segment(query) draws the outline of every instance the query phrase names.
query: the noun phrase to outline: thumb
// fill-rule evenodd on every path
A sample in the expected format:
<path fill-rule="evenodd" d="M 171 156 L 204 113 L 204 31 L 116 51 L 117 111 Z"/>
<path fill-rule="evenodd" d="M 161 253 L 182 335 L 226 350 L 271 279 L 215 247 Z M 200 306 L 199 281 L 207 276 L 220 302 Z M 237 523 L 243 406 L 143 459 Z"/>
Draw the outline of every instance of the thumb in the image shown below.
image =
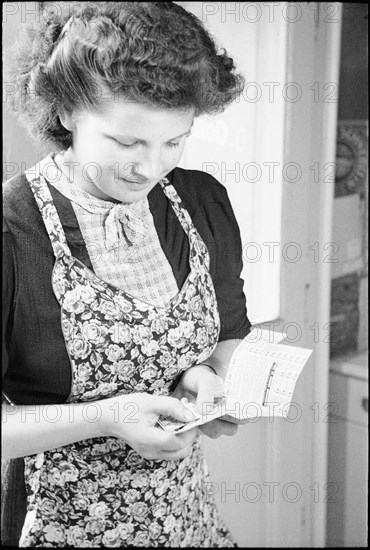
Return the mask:
<path fill-rule="evenodd" d="M 161 396 L 156 399 L 156 402 L 152 410 L 159 415 L 166 416 L 170 416 L 180 421 L 184 422 L 188 422 L 195 419 L 195 417 L 191 411 L 180 401 L 176 398 L 172 397 Z"/>
<path fill-rule="evenodd" d="M 212 377 L 204 377 L 204 379 L 200 380 L 198 387 L 198 391 L 196 403 L 198 411 L 203 415 L 205 415 L 210 412 L 213 407 L 214 401 L 216 397 L 222 397 L 223 391 L 223 380 L 220 376 L 216 375 L 212 375 Z"/>

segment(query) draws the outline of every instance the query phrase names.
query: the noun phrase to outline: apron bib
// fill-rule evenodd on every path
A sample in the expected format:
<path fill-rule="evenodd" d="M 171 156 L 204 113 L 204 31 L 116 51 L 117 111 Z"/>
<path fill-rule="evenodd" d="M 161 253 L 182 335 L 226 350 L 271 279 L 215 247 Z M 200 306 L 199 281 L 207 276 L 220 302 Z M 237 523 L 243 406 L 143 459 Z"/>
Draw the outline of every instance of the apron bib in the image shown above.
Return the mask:
<path fill-rule="evenodd" d="M 209 253 L 173 186 L 165 178 L 160 184 L 189 239 L 190 251 L 189 258 L 190 272 L 181 290 L 165 307 L 158 307 L 142 301 L 104 281 L 72 255 L 48 187 L 42 175 L 42 162 L 38 174 L 26 174 L 50 238 L 55 257 L 52 279 L 53 290 L 61 308 L 61 326 L 71 366 L 72 379 L 68 403 L 86 403 L 86 415 L 93 420 L 100 413 L 95 401 L 119 395 L 143 392 L 159 395 L 169 395 L 171 385 L 179 374 L 194 365 L 206 361 L 217 345 L 220 325 L 215 292 L 209 270 Z M 19 546 L 122 547 L 132 546 L 171 547 L 185 546 L 232 547 L 234 543 L 218 514 L 213 499 L 207 490 L 207 473 L 200 445 L 200 436 L 196 436 L 190 456 L 182 460 L 158 461 L 144 459 L 122 440 L 114 437 L 101 437 L 84 440 L 25 458 L 25 478 L 28 495 L 28 510 Z M 123 411 L 111 411 L 120 414 L 119 421 L 134 421 L 135 406 Z"/>

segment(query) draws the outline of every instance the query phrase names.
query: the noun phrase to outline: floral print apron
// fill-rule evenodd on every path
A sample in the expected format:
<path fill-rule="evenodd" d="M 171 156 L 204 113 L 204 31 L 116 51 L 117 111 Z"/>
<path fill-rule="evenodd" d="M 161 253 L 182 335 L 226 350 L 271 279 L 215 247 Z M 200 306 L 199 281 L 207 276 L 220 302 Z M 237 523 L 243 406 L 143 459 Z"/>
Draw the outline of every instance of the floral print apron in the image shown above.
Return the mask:
<path fill-rule="evenodd" d="M 209 253 L 173 186 L 165 178 L 160 184 L 188 237 L 190 246 L 190 272 L 181 290 L 164 308 L 146 303 L 102 280 L 72 255 L 48 187 L 42 175 L 32 172 L 28 179 L 48 232 L 56 259 L 52 276 L 53 290 L 61 308 L 62 330 L 72 369 L 72 381 L 68 403 L 90 403 L 89 419 L 99 410 L 94 401 L 122 394 L 141 392 L 159 395 L 169 395 L 171 385 L 178 374 L 208 358 L 217 344 L 220 327 L 215 291 L 209 272 Z M 218 514 L 215 504 L 207 488 L 207 473 L 198 435 L 194 441 L 190 455 L 184 459 L 168 461 L 144 459 L 122 440 L 114 437 L 91 438 L 25 458 L 25 478 L 28 495 L 28 510 L 20 541 L 20 547 L 180 547 L 234 547 L 234 541 Z M 134 410 L 127 410 L 125 421 L 134 418 Z"/>

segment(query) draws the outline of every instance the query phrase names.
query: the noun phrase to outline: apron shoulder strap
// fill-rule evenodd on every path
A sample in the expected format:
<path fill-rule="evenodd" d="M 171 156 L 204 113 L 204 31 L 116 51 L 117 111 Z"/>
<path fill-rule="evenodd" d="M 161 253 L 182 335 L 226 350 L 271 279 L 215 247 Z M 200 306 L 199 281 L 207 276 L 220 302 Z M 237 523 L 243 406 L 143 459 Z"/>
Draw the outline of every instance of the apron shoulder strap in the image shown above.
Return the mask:
<path fill-rule="evenodd" d="M 209 252 L 207 247 L 194 225 L 189 213 L 174 187 L 167 178 L 163 178 L 160 182 L 163 191 L 169 200 L 173 209 L 189 239 L 190 251 L 190 263 L 197 268 L 200 264 L 204 263 L 209 270 L 210 261 Z"/>
<path fill-rule="evenodd" d="M 48 157 L 31 168 L 25 171 L 25 175 L 29 183 L 44 222 L 46 230 L 49 236 L 51 242 L 55 257 L 59 258 L 63 256 L 71 256 L 71 254 L 61 222 L 45 178 L 48 168 L 52 169 L 54 165 L 51 158 Z"/>

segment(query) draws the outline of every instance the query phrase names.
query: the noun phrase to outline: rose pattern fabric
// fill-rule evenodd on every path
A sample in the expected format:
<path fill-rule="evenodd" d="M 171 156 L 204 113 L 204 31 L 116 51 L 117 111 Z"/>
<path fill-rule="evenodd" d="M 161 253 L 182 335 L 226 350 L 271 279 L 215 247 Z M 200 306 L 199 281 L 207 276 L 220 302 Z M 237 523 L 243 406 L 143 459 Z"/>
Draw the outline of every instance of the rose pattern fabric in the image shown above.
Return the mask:
<path fill-rule="evenodd" d="M 168 395 L 175 378 L 186 369 L 207 359 L 217 344 L 220 327 L 215 291 L 208 269 L 209 259 L 208 251 L 175 189 L 165 178 L 160 184 L 189 238 L 191 271 L 183 287 L 165 308 L 157 307 L 137 299 L 102 280 L 71 254 L 60 221 L 47 185 L 41 174 L 28 179 L 44 220 L 56 258 L 52 279 L 53 289 L 61 307 L 61 326 L 72 368 L 72 382 L 68 403 L 86 403 L 86 415 L 95 421 L 100 410 L 95 401 L 121 394 L 144 392 L 160 395 Z M 234 541 L 221 519 L 208 488 L 208 477 L 198 435 L 189 456 L 177 461 L 145 460 L 121 439 L 110 437 L 88 439 L 25 458 L 25 476 L 28 493 L 28 511 L 20 542 L 21 547 L 234 547 Z M 117 421 L 135 421 L 135 403 L 124 411 L 111 411 L 118 416 Z"/>

